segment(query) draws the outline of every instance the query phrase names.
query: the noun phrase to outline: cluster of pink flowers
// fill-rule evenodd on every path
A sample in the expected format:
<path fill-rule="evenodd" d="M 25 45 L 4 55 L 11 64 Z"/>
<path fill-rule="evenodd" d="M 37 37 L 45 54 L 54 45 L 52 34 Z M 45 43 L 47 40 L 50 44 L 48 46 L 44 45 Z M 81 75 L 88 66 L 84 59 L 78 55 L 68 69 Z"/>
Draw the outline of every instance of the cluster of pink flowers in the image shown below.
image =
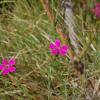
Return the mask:
<path fill-rule="evenodd" d="M 61 43 L 59 39 L 56 39 L 54 43 L 50 43 L 49 49 L 50 48 L 51 55 L 57 55 L 66 56 L 66 55 L 68 52 L 69 46 L 67 45 L 61 45 Z"/>
<path fill-rule="evenodd" d="M 93 9 L 93 11 L 96 15 L 100 17 L 100 3 L 98 3 L 96 7 L 96 8 Z"/>
<path fill-rule="evenodd" d="M 15 72 L 16 70 L 17 69 L 13 66 L 16 64 L 16 60 L 14 58 L 8 59 L 4 58 L 2 61 L 2 65 L 1 63 L 0 68 L 1 72 L 3 75 L 8 74 L 11 72 Z"/>

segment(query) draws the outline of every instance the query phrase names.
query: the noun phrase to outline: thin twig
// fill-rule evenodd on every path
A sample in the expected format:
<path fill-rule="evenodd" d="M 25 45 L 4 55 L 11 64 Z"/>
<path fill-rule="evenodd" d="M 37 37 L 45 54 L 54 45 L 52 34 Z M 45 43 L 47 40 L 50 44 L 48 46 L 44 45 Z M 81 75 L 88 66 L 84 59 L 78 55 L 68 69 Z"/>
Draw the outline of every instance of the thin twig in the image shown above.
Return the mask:
<path fill-rule="evenodd" d="M 47 0 L 40 0 L 43 6 L 43 7 L 45 10 L 50 21 L 53 22 L 54 22 L 55 19 L 52 13 L 49 5 L 49 1 Z"/>

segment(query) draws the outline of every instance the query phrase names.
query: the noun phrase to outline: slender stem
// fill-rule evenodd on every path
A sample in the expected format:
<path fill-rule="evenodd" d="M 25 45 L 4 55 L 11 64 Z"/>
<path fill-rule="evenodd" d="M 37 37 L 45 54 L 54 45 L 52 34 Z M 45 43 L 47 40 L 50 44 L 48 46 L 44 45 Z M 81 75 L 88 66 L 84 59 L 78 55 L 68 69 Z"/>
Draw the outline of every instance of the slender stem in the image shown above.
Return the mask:
<path fill-rule="evenodd" d="M 49 1 L 47 0 L 40 0 L 44 9 L 46 12 L 48 17 L 51 22 L 54 22 L 55 19 L 52 13 L 49 5 Z"/>

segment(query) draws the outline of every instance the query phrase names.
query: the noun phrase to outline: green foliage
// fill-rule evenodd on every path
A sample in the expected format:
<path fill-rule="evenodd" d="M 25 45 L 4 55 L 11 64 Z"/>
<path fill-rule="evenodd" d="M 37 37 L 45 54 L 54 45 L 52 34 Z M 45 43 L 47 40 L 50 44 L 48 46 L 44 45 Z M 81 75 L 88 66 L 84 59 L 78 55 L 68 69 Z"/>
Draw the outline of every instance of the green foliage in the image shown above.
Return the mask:
<path fill-rule="evenodd" d="M 39 0 L 27 0 L 30 1 L 24 0 L 18 0 L 14 1 L 11 1 L 14 2 L 14 8 L 12 12 L 6 11 L 8 10 L 3 10 L 3 12 L 0 16 L 0 63 L 2 59 L 2 58 L 16 56 L 17 60 L 17 62 L 16 66 L 17 70 L 16 73 L 14 73 L 10 75 L 4 76 L 0 75 L 0 99 L 5 100 L 24 100 L 22 99 L 29 100 L 80 100 L 85 97 L 84 96 L 85 94 L 86 84 L 90 78 L 96 76 L 98 80 L 98 78 L 100 74 L 100 30 L 99 32 L 100 19 L 96 16 L 90 11 L 94 4 L 90 1 L 92 0 L 87 0 L 88 2 L 86 5 L 86 10 L 83 9 L 80 5 L 80 0 L 73 0 L 74 6 L 73 10 L 74 10 L 75 19 L 76 25 L 76 29 L 81 46 L 80 49 L 84 49 L 88 44 L 90 40 L 93 47 L 91 48 L 89 44 L 89 46 L 83 58 L 82 57 L 82 61 L 85 65 L 85 68 L 84 79 L 79 78 L 81 77 L 81 76 L 77 74 L 72 65 L 68 57 L 67 58 L 63 58 L 59 56 L 55 57 L 50 55 L 49 46 L 50 42 L 55 40 L 55 38 L 59 38 L 58 34 L 56 33 L 55 26 L 49 21 L 47 16 Z M 52 6 L 53 13 L 56 17 L 59 23 L 63 20 L 60 14 L 57 4 L 56 0 L 51 0 L 50 3 L 51 8 Z M 5 3 L 11 3 L 9 0 Z M 93 40 L 92 39 L 91 41 L 92 37 L 96 37 Z M 6 2 L 0 2 L 0 4 L 4 3 Z M 65 32 L 66 35 L 69 32 Z M 62 27 L 64 27 L 63 25 L 62 23 Z"/>

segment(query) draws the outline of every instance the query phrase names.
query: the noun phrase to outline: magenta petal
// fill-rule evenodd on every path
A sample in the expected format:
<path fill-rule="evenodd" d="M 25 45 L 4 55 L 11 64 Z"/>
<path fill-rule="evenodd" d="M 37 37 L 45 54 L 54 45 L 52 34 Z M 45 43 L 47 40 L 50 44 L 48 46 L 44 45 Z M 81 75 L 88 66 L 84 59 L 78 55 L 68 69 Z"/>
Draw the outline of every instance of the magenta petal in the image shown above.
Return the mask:
<path fill-rule="evenodd" d="M 50 42 L 49 48 L 51 49 L 55 49 L 56 48 L 55 44 L 51 43 Z"/>
<path fill-rule="evenodd" d="M 61 56 L 65 56 L 68 52 L 68 48 L 70 48 L 68 46 L 64 46 L 60 48 L 59 53 Z"/>
<path fill-rule="evenodd" d="M 16 68 L 14 67 L 10 67 L 9 69 L 8 67 L 9 72 L 15 72 L 16 70 Z"/>
<path fill-rule="evenodd" d="M 5 67 L 3 65 L 0 65 L 0 70 L 1 70 Z"/>
<path fill-rule="evenodd" d="M 4 65 L 8 64 L 8 61 L 5 57 L 2 61 L 3 66 Z"/>
<path fill-rule="evenodd" d="M 100 8 L 100 3 L 99 4 L 98 2 L 97 7 Z"/>
<path fill-rule="evenodd" d="M 3 76 L 4 75 L 9 73 L 9 71 L 10 70 L 6 69 L 2 71 Z"/>
<path fill-rule="evenodd" d="M 54 49 L 52 50 L 51 51 L 51 55 L 58 55 L 59 51 L 58 53 L 58 50 Z"/>
<path fill-rule="evenodd" d="M 67 52 L 65 51 L 60 50 L 59 53 L 61 56 L 66 56 Z"/>
<path fill-rule="evenodd" d="M 100 17 L 100 14 L 97 15 Z"/>
<path fill-rule="evenodd" d="M 94 11 L 96 15 L 97 14 L 99 13 L 99 9 L 96 8 Z"/>
<path fill-rule="evenodd" d="M 58 39 L 55 40 L 55 45 L 58 47 L 60 47 L 60 40 Z"/>
<path fill-rule="evenodd" d="M 11 66 L 15 65 L 16 61 L 14 58 L 11 58 L 9 61 L 9 65 Z"/>
<path fill-rule="evenodd" d="M 69 48 L 69 46 L 67 45 L 65 45 L 61 47 L 61 49 L 66 50 L 70 49 Z"/>

